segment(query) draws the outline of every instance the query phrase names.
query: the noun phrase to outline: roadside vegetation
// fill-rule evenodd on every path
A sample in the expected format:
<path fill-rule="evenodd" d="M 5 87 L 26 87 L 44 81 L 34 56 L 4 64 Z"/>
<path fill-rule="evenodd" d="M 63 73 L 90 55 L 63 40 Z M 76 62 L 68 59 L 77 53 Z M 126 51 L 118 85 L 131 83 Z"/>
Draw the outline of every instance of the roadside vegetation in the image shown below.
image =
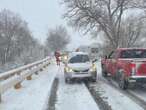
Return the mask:
<path fill-rule="evenodd" d="M 40 42 L 36 39 L 34 37 L 29 27 L 27 22 L 21 18 L 18 14 L 6 9 L 0 11 L 0 73 L 25 65 L 44 58 L 57 49 L 61 50 L 65 48 L 69 42 L 70 41 L 70 37 L 67 32 L 66 28 L 64 28 L 63 26 L 59 26 L 55 28 L 57 29 L 51 29 L 46 32 L 48 37 L 46 40 L 46 44 L 40 44 Z"/>
<path fill-rule="evenodd" d="M 69 35 L 67 30 L 64 26 L 60 25 L 61 26 L 56 26 L 56 28 L 54 29 L 49 29 L 47 35 L 47 39 L 45 45 L 45 46 L 47 49 L 48 53 L 56 51 L 58 51 L 66 49 L 67 46 L 70 42 L 70 37 L 71 39 L 70 35 Z"/>
<path fill-rule="evenodd" d="M 100 37 L 100 39 L 103 39 L 104 43 L 103 47 L 105 52 L 115 49 L 118 47 L 145 47 L 146 38 L 145 35 L 146 34 L 145 27 L 146 21 L 145 23 L 146 17 L 145 9 L 146 2 L 142 0 L 62 0 L 62 3 L 66 10 L 64 14 L 64 18 L 68 21 L 69 25 L 77 29 L 79 29 L 85 33 L 91 33 L 91 37 L 93 38 Z"/>

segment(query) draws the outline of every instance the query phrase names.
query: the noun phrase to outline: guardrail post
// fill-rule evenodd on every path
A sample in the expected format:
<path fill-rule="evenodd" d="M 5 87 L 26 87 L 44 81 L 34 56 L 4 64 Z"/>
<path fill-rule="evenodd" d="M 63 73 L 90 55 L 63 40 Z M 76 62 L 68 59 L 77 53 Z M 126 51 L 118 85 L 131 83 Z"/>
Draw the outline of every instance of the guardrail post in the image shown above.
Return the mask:
<path fill-rule="evenodd" d="M 20 82 L 18 83 L 15 85 L 14 84 L 15 89 L 17 89 L 21 88 L 21 83 Z"/>
<path fill-rule="evenodd" d="M 40 71 L 43 71 L 43 68 L 40 68 Z"/>
<path fill-rule="evenodd" d="M 15 85 L 14 86 L 15 89 L 20 89 L 21 87 L 21 82 L 19 82 Z M 16 74 L 20 76 L 20 73 L 18 73 Z"/>
<path fill-rule="evenodd" d="M 32 75 L 29 76 L 25 78 L 28 80 L 32 80 Z"/>
<path fill-rule="evenodd" d="M 2 84 L 0 81 L 0 104 L 2 101 L 2 95 L 4 91 L 5 93 L 5 89 L 10 89 L 8 88 L 13 87 L 16 89 L 20 89 L 22 85 L 21 84 L 23 80 L 28 79 L 26 80 L 30 80 L 32 79 L 32 75 L 35 74 L 39 74 L 39 71 L 44 71 L 42 70 L 50 64 L 50 62 L 46 61 L 50 59 L 48 58 L 46 58 L 46 59 L 35 62 L 21 67 L 16 69 L 14 69 L 10 71 L 6 72 L 2 74 L 0 74 L 0 80 L 3 81 L 8 80 L 8 84 L 11 84 L 7 86 L 7 82 L 6 84 L 6 88 Z M 32 74 L 30 73 L 26 73 L 28 72 L 32 72 Z M 30 69 L 31 67 L 31 71 Z M 10 77 L 10 81 L 9 79 Z"/>
<path fill-rule="evenodd" d="M 44 65 L 43 68 L 46 68 L 46 65 Z"/>
<path fill-rule="evenodd" d="M 47 62 L 46 65 L 47 68 L 49 66 L 49 62 Z"/>

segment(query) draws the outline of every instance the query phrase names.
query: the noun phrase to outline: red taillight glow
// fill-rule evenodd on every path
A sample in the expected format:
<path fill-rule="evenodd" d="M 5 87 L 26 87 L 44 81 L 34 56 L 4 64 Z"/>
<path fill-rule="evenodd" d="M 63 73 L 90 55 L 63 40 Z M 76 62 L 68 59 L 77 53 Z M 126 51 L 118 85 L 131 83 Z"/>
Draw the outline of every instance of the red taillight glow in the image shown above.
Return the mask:
<path fill-rule="evenodd" d="M 134 63 L 132 63 L 130 64 L 131 70 L 132 75 L 135 75 L 136 71 L 136 64 Z"/>
<path fill-rule="evenodd" d="M 136 66 L 136 64 L 132 63 L 130 64 L 131 68 L 135 68 Z"/>

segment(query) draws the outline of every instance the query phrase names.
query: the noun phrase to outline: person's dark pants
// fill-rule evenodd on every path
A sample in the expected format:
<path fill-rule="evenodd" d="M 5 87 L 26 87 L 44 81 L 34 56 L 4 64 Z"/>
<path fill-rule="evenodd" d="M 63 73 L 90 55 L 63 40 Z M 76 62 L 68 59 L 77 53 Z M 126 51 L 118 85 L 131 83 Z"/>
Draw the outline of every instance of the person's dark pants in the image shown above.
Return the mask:
<path fill-rule="evenodd" d="M 60 65 L 60 60 L 57 56 L 56 58 L 56 61 L 57 65 Z"/>

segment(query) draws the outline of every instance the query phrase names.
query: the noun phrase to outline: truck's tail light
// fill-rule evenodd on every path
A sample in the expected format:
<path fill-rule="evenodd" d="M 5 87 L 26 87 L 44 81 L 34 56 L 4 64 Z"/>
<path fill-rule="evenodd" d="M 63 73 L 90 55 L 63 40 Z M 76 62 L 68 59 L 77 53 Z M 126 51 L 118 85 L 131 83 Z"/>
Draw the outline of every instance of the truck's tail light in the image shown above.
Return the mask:
<path fill-rule="evenodd" d="M 136 66 L 136 64 L 132 63 L 130 64 L 131 68 L 135 68 Z"/>
<path fill-rule="evenodd" d="M 134 63 L 132 63 L 130 64 L 132 75 L 135 75 L 136 71 L 136 64 Z"/>

